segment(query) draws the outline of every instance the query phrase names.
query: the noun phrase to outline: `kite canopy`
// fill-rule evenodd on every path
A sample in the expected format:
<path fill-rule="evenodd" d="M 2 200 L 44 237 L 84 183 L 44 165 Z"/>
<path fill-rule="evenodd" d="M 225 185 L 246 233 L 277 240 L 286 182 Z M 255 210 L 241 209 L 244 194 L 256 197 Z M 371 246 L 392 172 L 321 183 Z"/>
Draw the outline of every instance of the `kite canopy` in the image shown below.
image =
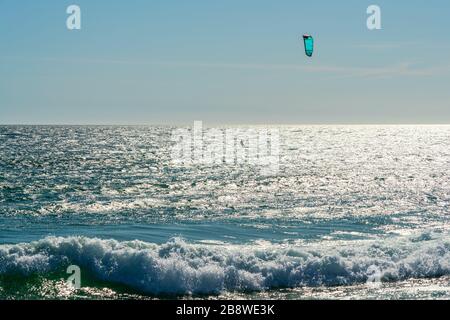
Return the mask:
<path fill-rule="evenodd" d="M 305 48 L 305 52 L 308 57 L 312 57 L 314 49 L 314 40 L 312 36 L 308 35 L 304 34 L 306 35 L 303 35 L 304 44 Z"/>

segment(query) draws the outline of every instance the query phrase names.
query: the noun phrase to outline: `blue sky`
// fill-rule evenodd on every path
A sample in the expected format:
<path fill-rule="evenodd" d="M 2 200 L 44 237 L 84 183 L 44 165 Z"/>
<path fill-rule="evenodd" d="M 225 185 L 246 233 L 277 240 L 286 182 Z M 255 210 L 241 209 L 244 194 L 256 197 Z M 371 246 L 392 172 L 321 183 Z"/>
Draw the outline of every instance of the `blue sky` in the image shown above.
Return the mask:
<path fill-rule="evenodd" d="M 204 0 L 132 0 L 128 1 L 84 0 L 70 1 L 52 0 L 0 0 L 0 124 L 188 124 L 198 119 L 210 124 L 223 123 L 235 124 L 386 123 L 450 123 L 450 2 L 446 0 L 347 1 Z M 66 27 L 66 7 L 72 4 L 80 5 L 82 12 L 82 31 L 69 31 Z M 369 31 L 366 27 L 366 8 L 373 3 L 382 8 L 382 31 Z M 299 37 L 305 32 L 315 36 L 316 52 L 312 60 L 305 57 Z"/>

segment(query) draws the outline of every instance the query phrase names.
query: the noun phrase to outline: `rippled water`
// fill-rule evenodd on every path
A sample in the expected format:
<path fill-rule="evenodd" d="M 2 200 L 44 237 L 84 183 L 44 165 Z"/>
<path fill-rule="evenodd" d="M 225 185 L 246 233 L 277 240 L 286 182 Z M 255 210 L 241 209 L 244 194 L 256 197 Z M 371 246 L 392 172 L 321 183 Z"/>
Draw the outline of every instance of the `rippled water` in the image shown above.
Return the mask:
<path fill-rule="evenodd" d="M 450 254 L 449 208 L 450 126 L 280 126 L 280 173 L 273 176 L 262 175 L 259 168 L 250 165 L 174 166 L 171 160 L 171 127 L 0 126 L 0 297 L 61 297 L 142 298 L 192 294 L 213 297 L 227 296 L 309 298 L 361 298 L 386 297 L 449 298 Z M 81 293 L 71 291 L 60 280 L 69 264 L 78 264 L 82 268 L 84 285 Z M 381 280 L 380 287 L 367 289 L 366 281 Z"/>

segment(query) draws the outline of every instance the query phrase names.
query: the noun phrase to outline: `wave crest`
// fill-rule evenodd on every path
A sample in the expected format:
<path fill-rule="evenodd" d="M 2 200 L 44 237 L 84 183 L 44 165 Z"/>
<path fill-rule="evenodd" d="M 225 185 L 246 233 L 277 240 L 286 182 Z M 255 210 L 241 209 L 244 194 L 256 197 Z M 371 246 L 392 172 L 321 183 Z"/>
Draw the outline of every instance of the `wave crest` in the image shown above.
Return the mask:
<path fill-rule="evenodd" d="M 149 294 L 215 294 L 226 291 L 258 291 L 277 288 L 289 288 L 305 286 L 332 286 L 358 284 L 377 279 L 384 281 L 397 281 L 413 278 L 434 278 L 450 274 L 450 234 L 442 233 L 425 233 L 415 237 L 400 237 L 379 241 L 361 241 L 337 245 L 314 244 L 310 246 L 264 244 L 258 245 L 217 245 L 191 244 L 177 238 L 160 245 L 137 241 L 123 242 L 82 237 L 72 237 L 66 238 L 50 237 L 39 241 L 23 244 L 0 246 L 0 275 L 17 274 L 24 275 L 53 273 L 70 264 L 79 265 L 82 272 L 86 272 L 100 280 L 125 285 Z"/>

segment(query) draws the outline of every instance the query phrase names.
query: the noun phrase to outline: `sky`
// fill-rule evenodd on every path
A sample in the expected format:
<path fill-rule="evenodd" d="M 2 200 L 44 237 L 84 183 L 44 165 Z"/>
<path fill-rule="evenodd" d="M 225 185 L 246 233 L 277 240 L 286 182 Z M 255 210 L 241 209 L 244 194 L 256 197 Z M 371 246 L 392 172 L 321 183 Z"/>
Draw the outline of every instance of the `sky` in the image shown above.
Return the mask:
<path fill-rule="evenodd" d="M 210 124 L 383 124 L 450 123 L 450 2 L 446 0 L 369 0 L 291 0 L 119 0 L 115 1 L 97 0 L 0 0 L 0 124 L 191 124 L 195 119 Z M 81 7 L 81 30 L 68 30 L 66 26 L 66 8 L 73 3 Z M 382 29 L 370 31 L 366 25 L 368 6 L 373 4 L 381 8 Z M 312 59 L 305 56 L 300 38 L 306 32 L 315 38 L 316 50 Z"/>

